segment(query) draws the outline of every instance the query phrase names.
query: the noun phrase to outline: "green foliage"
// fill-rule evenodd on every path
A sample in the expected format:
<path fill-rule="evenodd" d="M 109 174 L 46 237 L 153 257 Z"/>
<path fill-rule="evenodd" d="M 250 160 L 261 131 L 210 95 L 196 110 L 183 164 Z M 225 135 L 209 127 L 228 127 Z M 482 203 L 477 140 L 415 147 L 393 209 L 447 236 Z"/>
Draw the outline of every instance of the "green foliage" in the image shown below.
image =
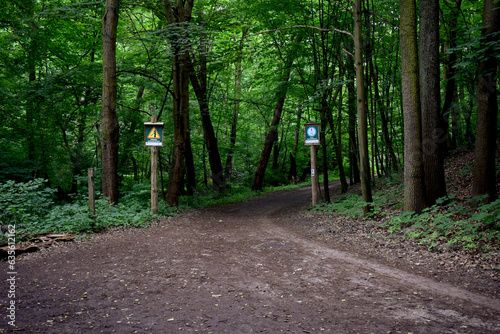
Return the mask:
<path fill-rule="evenodd" d="M 261 192 L 253 192 L 248 186 L 234 184 L 229 187 L 229 188 L 222 192 L 217 192 L 210 188 L 200 190 L 193 196 L 182 196 L 180 199 L 180 208 L 182 209 L 197 208 L 210 207 L 223 204 L 235 203 L 243 201 L 259 195 Z"/>
<path fill-rule="evenodd" d="M 335 202 L 330 203 L 326 203 L 319 207 L 315 208 L 315 210 L 325 212 L 334 212 L 341 215 L 346 215 L 353 218 L 359 218 L 363 216 L 363 209 L 366 205 L 361 196 L 357 195 L 344 195 L 336 198 Z"/>
<path fill-rule="evenodd" d="M 377 186 L 383 190 L 373 192 L 372 212 L 366 217 L 362 216 L 365 203 L 360 195 L 354 194 L 347 194 L 336 197 L 335 202 L 320 206 L 314 209 L 321 212 L 334 212 L 340 215 L 346 215 L 352 218 L 359 219 L 363 218 L 384 219 L 381 227 L 385 229 L 391 234 L 399 234 L 408 239 L 413 239 L 432 250 L 443 245 L 458 245 L 466 249 L 477 250 L 486 250 L 500 247 L 500 199 L 486 205 L 487 195 L 479 196 L 470 199 L 465 203 L 459 203 L 454 196 L 437 199 L 436 204 L 423 210 L 420 215 L 413 212 L 399 212 L 401 202 L 403 187 L 400 181 L 401 175 L 394 175 L 389 178 L 382 179 Z M 399 211 L 396 215 L 394 209 Z"/>
<path fill-rule="evenodd" d="M 494 202 L 487 204 L 482 204 L 475 208 L 471 206 L 464 207 L 452 201 L 452 198 L 445 197 L 438 200 L 436 204 L 426 209 L 419 215 L 412 213 L 406 212 L 394 217 L 383 225 L 392 233 L 403 233 L 407 238 L 419 240 L 421 244 L 428 245 L 431 249 L 442 243 L 453 244 L 459 244 L 468 249 L 487 249 L 493 247 L 498 247 L 500 243 L 500 199 Z M 482 203 L 484 196 L 480 196 L 470 200 L 476 203 Z"/>
<path fill-rule="evenodd" d="M 57 206 L 53 200 L 54 189 L 47 188 L 44 184 L 45 180 L 38 179 L 24 183 L 17 183 L 10 181 L 0 185 L 0 220 L 5 224 L 16 224 L 18 232 L 24 237 L 38 233 L 83 233 L 95 230 L 102 230 L 110 227 L 125 226 L 144 227 L 157 217 L 152 214 L 150 208 L 150 187 L 142 184 L 137 185 L 124 196 L 119 205 L 113 206 L 104 199 L 96 200 L 96 214 L 94 223 L 89 213 L 88 202 L 84 197 L 78 199 L 73 203 L 68 203 Z M 159 202 L 159 216 L 172 216 L 177 210 Z"/>
<path fill-rule="evenodd" d="M 295 189 L 303 185 L 293 185 L 293 184 L 274 187 L 266 187 L 261 191 L 253 191 L 245 184 L 231 184 L 224 192 L 217 192 L 210 188 L 206 188 L 198 191 L 194 196 L 182 196 L 180 199 L 180 203 L 179 208 L 182 210 L 193 208 L 201 208 L 233 203 L 241 202 L 266 193 L 285 190 Z"/>
<path fill-rule="evenodd" d="M 37 222 L 48 212 L 53 203 L 53 196 L 55 190 L 45 187 L 46 180 L 42 179 L 36 179 L 31 181 L 23 183 L 17 183 L 11 180 L 0 184 L 0 221 L 4 224 L 15 224 L 20 226 L 24 226 L 34 221 Z"/>
<path fill-rule="evenodd" d="M 363 218 L 361 217 L 372 218 L 377 217 L 381 215 L 385 215 L 384 208 L 391 206 L 401 206 L 400 200 L 402 195 L 403 187 L 401 180 L 402 174 L 395 173 L 390 177 L 382 179 L 377 187 L 383 187 L 384 191 L 374 191 L 372 196 L 373 202 L 370 204 L 371 210 L 368 214 L 364 215 L 364 208 L 366 205 L 361 196 L 356 194 L 347 194 L 336 196 L 334 202 L 330 203 L 326 203 L 322 206 L 317 208 L 317 210 L 331 212 L 335 212 L 342 215 L 346 215 L 353 218 Z"/>
<path fill-rule="evenodd" d="M 302 124 L 310 120 L 318 120 L 323 100 L 333 116 L 334 130 L 326 125 L 324 132 L 330 156 L 333 136 L 338 134 L 348 176 L 352 170 L 348 163 L 349 148 L 348 121 L 355 108 L 350 103 L 349 85 L 354 80 L 349 61 L 353 46 L 350 38 L 332 31 L 327 34 L 307 28 L 281 29 L 297 25 L 352 32 L 352 16 L 348 8 L 337 2 L 207 0 L 196 2 L 192 21 L 188 27 L 196 70 L 200 70 L 198 61 L 206 56 L 210 114 L 217 137 L 222 162 L 233 149 L 232 188 L 220 194 L 203 188 L 193 196 L 181 198 L 181 207 L 201 207 L 244 200 L 259 194 L 249 190 L 276 104 L 276 93 L 283 89 L 281 68 L 297 35 L 303 37 L 291 74 L 277 140 L 279 173 L 267 167 L 265 186 L 286 185 L 290 153 L 296 159 L 298 174 L 307 167 L 309 152 L 300 143 Z M 0 183 L 0 220 L 23 225 L 26 231 L 89 231 L 92 227 L 85 199 L 81 194 L 71 203 L 56 206 L 54 189 L 46 188 L 42 181 L 27 181 L 39 174 L 67 195 L 86 183 L 86 168 L 98 166 L 101 135 L 99 128 L 102 75 L 101 34 L 102 3 L 67 0 L 39 2 L 7 2 L 0 20 L 0 110 L 2 116 L 0 136 L 0 182 L 15 180 L 24 184 Z M 149 219 L 150 195 L 148 180 L 150 169 L 149 150 L 143 146 L 143 122 L 149 121 L 152 113 L 160 114 L 165 126 L 165 145 L 161 151 L 160 167 L 166 180 L 172 159 L 172 102 L 171 89 L 172 49 L 167 37 L 177 34 L 179 27 L 167 26 L 160 6 L 138 2 L 127 4 L 119 24 L 117 55 L 119 75 L 117 113 L 120 121 L 119 170 L 122 197 L 118 206 L 110 206 L 104 201 L 97 201 L 96 229 L 120 225 L 140 226 Z M 400 70 L 397 25 L 397 16 L 393 15 L 398 3 L 394 0 L 381 0 L 373 3 L 371 10 L 390 20 L 381 24 L 376 16 L 366 15 L 367 51 L 377 51 L 367 57 L 376 70 L 376 81 L 367 83 L 367 97 L 373 96 L 378 86 L 391 129 L 390 137 L 398 158 L 403 156 L 403 121 L 400 105 Z M 455 65 L 457 83 L 462 93 L 456 108 L 458 124 L 454 128 L 464 132 L 475 124 L 474 101 L 477 65 L 487 47 L 496 58 L 500 53 L 498 38 L 489 45 L 482 45 L 481 38 L 482 2 L 464 2 L 457 23 L 457 43 L 449 43 L 451 21 L 457 14 L 452 7 L 442 5 L 441 38 L 445 43 L 457 45 L 446 52 L 456 52 L 459 60 Z M 412 227 L 412 238 L 439 237 L 445 229 L 472 231 L 474 226 L 450 224 L 455 220 L 481 221 L 480 227 L 491 231 L 498 228 L 496 209 L 483 206 L 476 212 L 466 207 L 452 206 L 455 215 L 446 216 L 439 205 L 424 212 L 421 218 L 406 213 L 396 217 L 389 227 L 393 232 Z M 198 180 L 210 170 L 196 95 L 190 91 L 190 116 L 191 141 Z M 399 173 L 386 181 L 391 190 L 374 194 L 372 217 L 383 215 L 386 207 L 399 208 L 403 182 Z M 365 204 L 359 196 L 345 196 L 321 208 L 361 218 Z M 387 148 L 380 131 L 381 112 L 370 112 L 373 146 L 386 153 Z M 231 148 L 230 128 L 234 112 L 238 113 L 236 144 Z M 160 201 L 160 215 L 168 215 L 174 212 Z M 234 80 L 238 65 L 242 68 L 241 80 Z M 461 173 L 465 175 L 472 171 L 467 165 Z M 387 169 L 389 159 L 381 159 Z M 436 227 L 429 230 L 426 226 L 435 223 Z M 96 176 L 96 188 L 101 180 Z"/>

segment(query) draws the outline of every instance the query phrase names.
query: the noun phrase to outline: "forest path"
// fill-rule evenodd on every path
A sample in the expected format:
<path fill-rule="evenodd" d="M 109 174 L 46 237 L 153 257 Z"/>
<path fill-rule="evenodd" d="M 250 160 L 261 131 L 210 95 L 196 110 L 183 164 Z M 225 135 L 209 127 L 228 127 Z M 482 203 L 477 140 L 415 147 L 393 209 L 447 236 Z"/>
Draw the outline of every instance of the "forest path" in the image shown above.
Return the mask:
<path fill-rule="evenodd" d="M 188 212 L 145 229 L 128 229 L 107 232 L 82 242 L 52 249 L 48 252 L 28 255 L 16 262 L 16 328 L 8 325 L 6 283 L 2 286 L 0 298 L 2 306 L 0 332 L 47 333 L 276 333 L 284 332 L 301 333 L 325 332 L 338 333 L 500 333 L 500 300 L 462 287 L 400 268 L 378 259 L 360 255 L 354 251 L 366 245 L 353 244 L 353 251 L 337 250 L 334 240 L 327 241 L 313 233 L 303 233 L 309 223 L 301 213 L 310 202 L 310 189 L 306 187 L 297 190 L 272 193 L 241 203 Z M 0 278 L 3 283 L 9 278 L 6 263 L 0 263 Z"/>

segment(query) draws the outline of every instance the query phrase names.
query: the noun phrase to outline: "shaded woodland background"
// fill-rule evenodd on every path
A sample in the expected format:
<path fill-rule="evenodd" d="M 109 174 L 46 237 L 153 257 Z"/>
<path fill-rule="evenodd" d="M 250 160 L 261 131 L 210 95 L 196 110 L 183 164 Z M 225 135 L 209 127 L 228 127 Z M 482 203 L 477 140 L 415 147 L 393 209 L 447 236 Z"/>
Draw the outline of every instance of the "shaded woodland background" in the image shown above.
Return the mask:
<path fill-rule="evenodd" d="M 322 135 L 318 153 L 323 182 L 340 177 L 343 191 L 351 184 L 362 182 L 363 201 L 371 202 L 371 179 L 404 171 L 404 210 L 418 213 L 447 194 L 442 159 L 459 146 L 475 147 L 474 195 L 483 195 L 489 203 L 497 198 L 495 174 L 499 164 L 495 157 L 498 126 L 498 62 L 500 55 L 498 1 L 373 0 L 369 1 L 283 0 L 236 1 L 228 0 L 144 1 L 2 0 L 0 19 L 0 155 L 0 182 L 48 180 L 38 187 L 55 189 L 58 200 L 69 203 L 86 194 L 86 168 L 97 167 L 102 195 L 112 203 L 119 203 L 129 192 L 150 181 L 150 150 L 144 146 L 144 124 L 154 116 L 165 123 L 164 147 L 160 149 L 160 191 L 167 205 L 178 206 L 180 196 L 192 196 L 210 189 L 217 193 L 294 183 L 308 179 L 309 150 L 303 146 L 303 125 L 311 120 L 321 122 Z M 328 202 L 331 195 L 325 192 L 323 199 Z"/>

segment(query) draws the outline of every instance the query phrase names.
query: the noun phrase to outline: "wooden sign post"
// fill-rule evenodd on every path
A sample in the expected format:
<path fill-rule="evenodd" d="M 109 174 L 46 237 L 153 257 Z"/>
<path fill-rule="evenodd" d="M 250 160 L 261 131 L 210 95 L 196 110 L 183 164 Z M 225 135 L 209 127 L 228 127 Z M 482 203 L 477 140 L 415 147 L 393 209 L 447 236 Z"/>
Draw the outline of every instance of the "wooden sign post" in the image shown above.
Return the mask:
<path fill-rule="evenodd" d="M 153 215 L 158 215 L 159 211 L 158 206 L 158 163 L 159 147 L 164 145 L 162 142 L 163 138 L 163 123 L 157 123 L 157 116 L 151 116 L 151 123 L 144 123 L 145 127 L 145 145 L 151 147 L 151 207 Z"/>
<path fill-rule="evenodd" d="M 95 216 L 95 187 L 94 182 L 95 172 L 94 168 L 89 168 L 88 171 L 88 187 L 89 207 L 89 213 L 91 217 L 92 221 L 92 224 L 91 229 L 94 229 L 96 217 Z"/>
<path fill-rule="evenodd" d="M 307 123 L 304 128 L 305 144 L 306 146 L 310 146 L 311 162 L 311 175 L 312 197 L 312 206 L 314 207 L 318 205 L 318 187 L 316 155 L 316 146 L 320 144 L 320 125 L 317 123 Z"/>

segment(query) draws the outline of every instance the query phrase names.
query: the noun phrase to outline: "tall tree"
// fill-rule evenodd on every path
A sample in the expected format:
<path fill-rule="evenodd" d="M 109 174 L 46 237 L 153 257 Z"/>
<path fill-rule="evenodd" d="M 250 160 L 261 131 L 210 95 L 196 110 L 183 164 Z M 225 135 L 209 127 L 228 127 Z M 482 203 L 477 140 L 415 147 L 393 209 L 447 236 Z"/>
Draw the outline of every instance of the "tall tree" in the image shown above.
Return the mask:
<path fill-rule="evenodd" d="M 196 95 L 200 109 L 201 118 L 205 142 L 209 157 L 209 162 L 211 169 L 211 176 L 214 189 L 218 191 L 226 189 L 225 177 L 219 152 L 218 141 L 212 123 L 209 107 L 209 103 L 207 77 L 207 49 L 206 32 L 203 31 L 200 38 L 199 49 L 199 53 L 197 59 L 190 59 L 190 61 L 195 60 L 195 64 L 191 64 L 190 80 Z M 199 17 L 204 31 L 205 29 L 204 14 L 203 10 L 200 10 Z M 198 65 L 196 70 L 196 65 Z"/>
<path fill-rule="evenodd" d="M 239 43 L 238 47 L 236 51 L 235 72 L 235 100 L 233 110 L 233 114 L 231 126 L 230 139 L 230 145 L 228 153 L 226 158 L 225 171 L 225 177 L 226 179 L 230 178 L 233 165 L 233 161 L 234 149 L 236 142 L 238 119 L 241 103 L 242 89 L 241 85 L 243 72 L 242 65 L 244 42 L 245 37 L 248 33 L 249 27 L 247 26 L 242 28 L 242 36 Z"/>
<path fill-rule="evenodd" d="M 452 5 L 446 0 L 443 3 L 450 8 L 450 12 L 448 15 L 449 19 L 445 20 L 448 39 L 446 48 L 449 55 L 446 61 L 444 74 L 446 83 L 445 88 L 443 110 L 444 124 L 446 127 L 447 142 L 441 141 L 445 149 L 451 148 L 455 148 L 457 144 L 457 132 L 459 131 L 454 124 L 457 118 L 456 101 L 457 103 L 457 84 L 455 67 L 458 59 L 456 48 L 457 47 L 458 19 L 461 9 L 462 0 L 454 0 Z M 451 120 L 451 127 L 450 124 L 450 118 Z"/>
<path fill-rule="evenodd" d="M 496 76 L 498 61 L 494 52 L 491 52 L 492 44 L 498 41 L 498 33 L 500 30 L 500 10 L 498 1 L 492 0 L 485 0 L 483 13 L 482 46 L 483 53 L 478 68 L 477 99 L 477 117 L 473 183 L 473 195 L 477 195 L 488 194 L 488 201 L 492 201 L 497 198 L 495 161 L 496 147 L 498 112 L 497 87 Z"/>
<path fill-rule="evenodd" d="M 118 203 L 118 161 L 119 127 L 116 109 L 117 84 L 116 71 L 116 48 L 117 28 L 119 16 L 119 0 L 107 0 L 105 13 L 102 22 L 103 62 L 102 106 L 101 111 L 102 149 L 102 192 L 103 196 L 107 197 L 111 203 Z"/>
<path fill-rule="evenodd" d="M 196 95 L 199 104 L 206 147 L 208 151 L 211 174 L 214 189 L 218 191 L 225 189 L 226 186 L 224 174 L 218 147 L 218 143 L 212 123 L 209 108 L 207 78 L 207 69 L 206 58 L 203 54 L 201 57 L 202 62 L 197 75 L 193 65 L 193 69 L 190 74 L 190 80 Z"/>
<path fill-rule="evenodd" d="M 339 175 L 341 184 L 341 193 L 345 193 L 348 189 L 348 185 L 346 180 L 344 168 L 343 164 L 342 151 L 342 125 L 341 127 L 342 119 L 342 105 L 343 101 L 342 92 L 342 87 L 343 86 L 339 85 L 335 94 L 335 101 L 339 95 L 338 102 L 338 114 L 337 118 L 338 128 L 337 133 L 338 137 L 336 137 L 335 126 L 332 113 L 327 113 L 326 115 L 329 124 L 332 131 L 332 136 L 334 147 L 335 157 L 335 161 L 337 165 L 339 171 Z"/>
<path fill-rule="evenodd" d="M 425 207 L 425 198 L 423 176 L 422 155 L 421 116 L 420 111 L 419 76 L 418 52 L 417 29 L 416 0 L 400 0 L 400 34 L 401 56 L 402 93 L 403 103 L 404 125 L 405 140 L 404 141 L 405 150 L 404 169 L 404 200 L 403 209 L 406 211 L 420 213 Z"/>
<path fill-rule="evenodd" d="M 355 78 L 355 68 L 354 63 L 352 57 L 348 56 L 347 59 L 347 78 L 348 82 L 347 86 L 348 94 L 348 119 L 349 149 L 350 178 L 350 185 L 356 184 L 361 182 L 359 167 L 358 162 L 358 155 L 359 147 L 356 134 L 356 92 L 354 84 Z"/>
<path fill-rule="evenodd" d="M 367 126 L 366 105 L 366 97 L 364 83 L 364 71 L 362 49 L 362 23 L 361 0 L 355 0 L 353 11 L 354 13 L 354 33 L 355 55 L 356 77 L 357 101 L 358 123 L 359 158 L 360 163 L 362 198 L 367 204 L 363 210 L 366 214 L 370 208 L 368 204 L 373 201 L 372 198 L 368 149 Z"/>
<path fill-rule="evenodd" d="M 422 156 L 423 162 L 426 197 L 429 205 L 433 205 L 437 199 L 446 195 L 446 188 L 444 168 L 444 155 L 442 143 L 446 142 L 446 135 L 445 126 L 440 113 L 440 73 L 439 50 L 439 0 L 420 0 L 420 92 L 422 123 Z"/>
<path fill-rule="evenodd" d="M 282 75 L 280 85 L 276 96 L 277 100 L 269 130 L 267 134 L 262 152 L 255 172 L 252 190 L 262 190 L 266 170 L 274 144 L 278 137 L 278 126 L 280 122 L 283 109 L 286 98 L 293 63 L 297 54 L 298 46 L 303 37 L 297 36 L 292 47 L 292 49 L 288 55 L 283 65 Z"/>
<path fill-rule="evenodd" d="M 172 206 L 178 206 L 178 199 L 183 186 L 183 168 L 186 151 L 186 146 L 189 122 L 189 72 L 191 68 L 190 64 L 189 53 L 190 45 L 185 45 L 190 41 L 187 37 L 187 25 L 190 21 L 194 0 L 189 0 L 185 1 L 179 0 L 175 0 L 175 6 L 172 5 L 170 0 L 163 1 L 166 16 L 171 32 L 169 36 L 173 51 L 172 62 L 173 90 L 174 103 L 173 104 L 173 117 L 174 135 L 173 156 L 165 201 Z"/>

